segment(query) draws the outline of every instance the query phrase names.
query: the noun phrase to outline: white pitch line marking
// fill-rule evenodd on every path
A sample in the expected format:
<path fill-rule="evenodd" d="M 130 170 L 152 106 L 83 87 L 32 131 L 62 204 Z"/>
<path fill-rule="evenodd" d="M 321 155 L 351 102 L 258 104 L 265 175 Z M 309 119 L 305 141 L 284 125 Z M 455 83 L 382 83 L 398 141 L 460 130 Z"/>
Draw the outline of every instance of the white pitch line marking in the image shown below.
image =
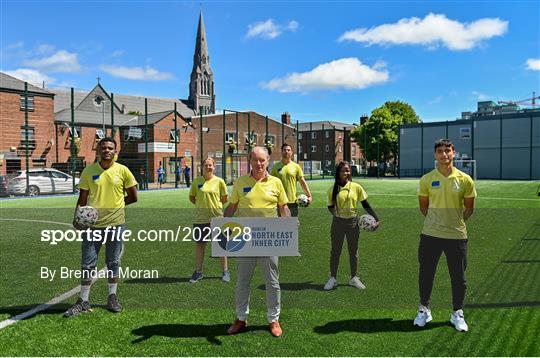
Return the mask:
<path fill-rule="evenodd" d="M 67 299 L 80 292 L 81 285 L 79 285 L 74 288 L 52 299 L 46 303 L 37 306 L 30 310 L 0 322 L 0 330 L 36 314 L 42 311 L 46 310 L 50 307 L 55 305 Z M 44 223 L 55 224 L 67 226 L 73 226 L 67 223 L 50 221 L 42 220 L 22 219 L 12 218 L 0 218 L 0 220 L 7 221 L 37 222 Z M 99 271 L 105 273 L 106 266 Z M 96 278 L 92 279 L 92 284 L 98 279 Z M 101 276 L 98 273 L 97 277 Z"/>
<path fill-rule="evenodd" d="M 12 218 L 0 218 L 0 220 L 5 221 L 13 221 L 30 222 L 34 222 L 45 223 L 61 225 L 68 226 L 72 227 L 73 225 L 70 223 L 59 222 L 43 220 L 24 219 Z"/>
<path fill-rule="evenodd" d="M 500 200 L 506 200 L 527 201 L 539 201 L 540 203 L 540 199 L 524 198 L 517 198 L 507 197 L 509 198 L 503 197 L 487 197 L 479 196 L 475 199 L 479 200 L 479 199 Z M 381 196 L 392 196 L 411 197 L 416 197 L 419 195 L 409 194 L 400 194 L 380 193 L 376 193 L 370 192 L 369 194 L 372 196 L 380 195 Z"/>
<path fill-rule="evenodd" d="M 49 308 L 67 299 L 80 292 L 81 285 L 79 285 L 74 288 L 52 299 L 46 303 L 37 306 L 30 310 L 0 322 L 0 330 L 7 327 L 36 314 Z M 100 275 L 104 275 L 107 267 L 103 267 L 99 272 L 96 278 L 92 279 L 92 285 Z"/>

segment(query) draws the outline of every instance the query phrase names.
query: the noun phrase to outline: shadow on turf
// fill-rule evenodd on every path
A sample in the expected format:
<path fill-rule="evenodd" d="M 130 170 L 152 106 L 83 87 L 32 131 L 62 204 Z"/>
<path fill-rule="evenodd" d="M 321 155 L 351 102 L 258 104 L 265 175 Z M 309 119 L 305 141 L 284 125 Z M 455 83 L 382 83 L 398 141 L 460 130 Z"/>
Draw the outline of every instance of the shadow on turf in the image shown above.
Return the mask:
<path fill-rule="evenodd" d="M 12 317 L 23 313 L 33 309 L 41 304 L 35 304 L 33 305 L 16 306 L 6 307 L 0 307 L 0 314 L 8 314 Z M 53 306 L 43 311 L 41 311 L 36 314 L 26 318 L 29 319 L 39 315 L 50 314 L 63 314 L 71 305 L 67 304 L 62 304 Z"/>
<path fill-rule="evenodd" d="M 311 280 L 307 282 L 295 283 L 280 283 L 281 290 L 284 291 L 296 291 L 309 290 L 324 291 L 323 286 L 324 288 L 324 284 L 319 283 L 315 284 L 313 284 Z M 256 287 L 261 290 L 265 290 L 265 285 L 263 284 Z"/>
<path fill-rule="evenodd" d="M 160 324 L 156 325 L 153 325 L 141 327 L 133 330 L 131 333 L 140 337 L 132 341 L 132 344 L 137 344 L 155 336 L 160 336 L 172 338 L 198 338 L 205 337 L 210 344 L 219 345 L 223 343 L 216 337 L 223 336 L 228 336 L 227 331 L 230 325 L 228 324 L 205 325 L 199 324 Z M 248 326 L 246 332 L 263 330 L 268 331 L 268 326 Z"/>
<path fill-rule="evenodd" d="M 313 329 L 314 332 L 320 334 L 334 334 L 342 332 L 372 333 L 389 332 L 416 332 L 420 330 L 428 330 L 443 326 L 450 325 L 446 322 L 432 322 L 422 328 L 417 327 L 412 325 L 412 319 L 402 320 L 394 320 L 390 318 L 383 318 L 381 319 L 355 319 L 339 321 L 329 322 L 322 326 L 318 326 Z"/>
<path fill-rule="evenodd" d="M 146 278 L 132 279 L 124 280 L 123 283 L 134 284 L 161 284 L 184 283 L 189 283 L 190 278 L 186 277 L 171 277 L 163 276 L 165 277 L 153 278 Z M 221 280 L 221 277 L 215 276 L 205 276 L 203 280 L 210 280 L 217 279 Z"/>

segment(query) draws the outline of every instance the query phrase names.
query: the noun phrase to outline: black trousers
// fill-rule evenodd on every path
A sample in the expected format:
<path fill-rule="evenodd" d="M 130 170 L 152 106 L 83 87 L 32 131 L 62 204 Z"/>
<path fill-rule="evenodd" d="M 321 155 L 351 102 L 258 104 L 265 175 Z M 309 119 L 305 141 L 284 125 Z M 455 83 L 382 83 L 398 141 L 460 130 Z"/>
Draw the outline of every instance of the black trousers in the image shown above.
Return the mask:
<path fill-rule="evenodd" d="M 348 249 L 351 277 L 357 276 L 358 266 L 358 251 L 360 230 L 358 221 L 359 221 L 357 217 L 347 219 L 335 217 L 334 215 L 331 227 L 331 244 L 330 267 L 330 272 L 331 276 L 337 278 L 337 274 L 343 243 L 346 237 Z"/>
<path fill-rule="evenodd" d="M 444 251 L 451 280 L 452 294 L 452 301 L 454 310 L 462 309 L 467 286 L 466 285 L 465 271 L 467 266 L 467 246 L 468 240 L 458 239 L 444 239 L 421 234 L 418 252 L 419 268 L 419 281 L 420 303 L 425 306 L 429 306 L 433 283 L 439 259 Z"/>

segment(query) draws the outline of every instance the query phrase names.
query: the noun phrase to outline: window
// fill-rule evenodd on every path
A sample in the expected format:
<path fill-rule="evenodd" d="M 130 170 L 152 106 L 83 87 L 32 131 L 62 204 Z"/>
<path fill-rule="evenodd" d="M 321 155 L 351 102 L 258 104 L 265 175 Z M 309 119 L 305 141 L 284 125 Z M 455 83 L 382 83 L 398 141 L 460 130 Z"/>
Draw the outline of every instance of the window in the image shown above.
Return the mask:
<path fill-rule="evenodd" d="M 330 160 L 326 160 L 326 166 L 331 166 L 332 162 Z"/>
<path fill-rule="evenodd" d="M 469 127 L 463 127 L 461 128 L 460 129 L 460 139 L 470 139 L 471 137 L 471 128 Z"/>
<path fill-rule="evenodd" d="M 104 138 L 105 136 L 105 134 L 102 129 L 96 129 L 96 135 L 95 133 L 96 140 L 99 140 Z M 77 137 L 77 136 L 78 135 L 74 136 Z"/>
<path fill-rule="evenodd" d="M 311 133 L 311 137 L 312 139 L 316 139 L 316 132 L 312 131 Z"/>
<path fill-rule="evenodd" d="M 34 96 L 27 96 L 27 101 L 28 111 L 34 111 Z M 25 110 L 25 97 L 26 96 L 22 95 L 20 97 L 20 110 L 23 111 Z"/>
<path fill-rule="evenodd" d="M 352 156 L 356 156 L 356 145 L 352 145 L 351 148 Z"/>
<path fill-rule="evenodd" d="M 179 142 L 179 130 L 178 128 L 175 132 L 175 129 L 171 129 L 170 132 L 170 142 L 180 143 Z"/>
<path fill-rule="evenodd" d="M 276 142 L 276 137 L 273 135 L 268 135 L 267 137 L 267 141 L 273 144 L 274 146 Z"/>
<path fill-rule="evenodd" d="M 298 145 L 298 153 L 301 153 L 302 151 L 302 146 L 300 145 Z"/>
<path fill-rule="evenodd" d="M 298 134 L 298 138 L 299 140 L 302 139 L 302 132 L 299 132 Z"/>
<path fill-rule="evenodd" d="M 47 171 L 43 170 L 32 170 L 34 171 L 30 171 L 28 174 L 29 177 L 50 177 L 49 173 Z"/>
<path fill-rule="evenodd" d="M 30 149 L 35 149 L 35 129 L 32 125 L 27 127 L 28 139 L 28 145 Z M 25 126 L 21 126 L 21 146 L 26 146 L 26 134 Z"/>
<path fill-rule="evenodd" d="M 80 134 L 81 128 L 80 126 L 75 126 L 73 135 L 75 138 L 79 138 Z M 63 124 L 68 130 L 68 136 L 71 137 L 72 135 L 72 127 L 67 123 L 63 123 Z"/>
<path fill-rule="evenodd" d="M 129 127 L 128 131 L 126 132 L 124 132 L 124 139 L 127 141 L 134 139 L 141 139 L 143 134 L 143 129 L 138 127 Z"/>
<path fill-rule="evenodd" d="M 329 145 L 325 145 L 325 151 L 328 152 L 329 152 Z"/>
<path fill-rule="evenodd" d="M 252 141 L 253 141 L 254 145 L 257 145 L 258 141 L 258 134 L 252 133 L 254 134 L 249 135 L 247 132 L 245 135 L 246 143 L 249 137 Z"/>
<path fill-rule="evenodd" d="M 50 175 L 51 174 L 53 178 L 65 180 L 69 179 L 68 178 L 68 176 L 66 174 L 59 172 L 54 171 L 50 171 Z"/>
<path fill-rule="evenodd" d="M 225 137 L 226 141 L 227 142 L 231 142 L 229 141 L 234 140 L 236 143 L 237 141 L 236 133 L 234 132 L 227 132 Z"/>
<path fill-rule="evenodd" d="M 311 152 L 316 152 L 316 147 L 317 146 L 313 145 L 311 147 Z"/>
<path fill-rule="evenodd" d="M 46 164 L 46 159 L 38 158 L 32 158 L 32 164 L 34 168 L 45 168 Z"/>
<path fill-rule="evenodd" d="M 100 95 L 96 95 L 93 100 L 93 102 L 96 107 L 102 107 L 105 101 L 105 99 L 104 97 Z"/>
<path fill-rule="evenodd" d="M 328 130 L 326 131 L 325 132 L 325 136 L 326 138 L 330 138 L 330 131 Z"/>

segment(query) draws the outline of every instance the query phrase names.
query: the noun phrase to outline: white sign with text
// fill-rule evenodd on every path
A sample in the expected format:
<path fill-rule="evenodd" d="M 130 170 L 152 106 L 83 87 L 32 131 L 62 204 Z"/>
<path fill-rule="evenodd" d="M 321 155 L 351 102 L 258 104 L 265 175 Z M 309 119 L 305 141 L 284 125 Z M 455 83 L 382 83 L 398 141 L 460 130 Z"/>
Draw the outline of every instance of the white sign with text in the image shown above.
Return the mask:
<path fill-rule="evenodd" d="M 230 218 L 213 218 L 211 222 L 212 234 L 212 256 L 217 257 L 229 256 L 234 257 L 256 257 L 279 256 L 300 256 L 298 249 L 298 218 L 255 218 L 234 217 Z"/>

